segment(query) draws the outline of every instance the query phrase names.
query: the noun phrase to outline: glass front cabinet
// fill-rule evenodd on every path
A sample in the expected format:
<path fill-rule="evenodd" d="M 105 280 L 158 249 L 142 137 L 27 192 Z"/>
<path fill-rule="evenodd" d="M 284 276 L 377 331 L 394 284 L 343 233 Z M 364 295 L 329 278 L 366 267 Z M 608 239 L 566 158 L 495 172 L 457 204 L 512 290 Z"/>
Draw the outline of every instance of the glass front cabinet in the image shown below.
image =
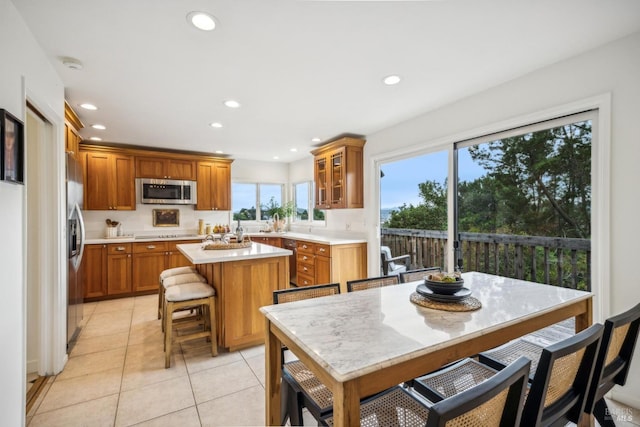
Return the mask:
<path fill-rule="evenodd" d="M 363 183 L 363 148 L 365 140 L 360 138 L 342 137 L 327 144 L 313 151 L 314 159 L 315 194 L 315 205 L 316 209 L 362 208 L 364 204 Z"/>

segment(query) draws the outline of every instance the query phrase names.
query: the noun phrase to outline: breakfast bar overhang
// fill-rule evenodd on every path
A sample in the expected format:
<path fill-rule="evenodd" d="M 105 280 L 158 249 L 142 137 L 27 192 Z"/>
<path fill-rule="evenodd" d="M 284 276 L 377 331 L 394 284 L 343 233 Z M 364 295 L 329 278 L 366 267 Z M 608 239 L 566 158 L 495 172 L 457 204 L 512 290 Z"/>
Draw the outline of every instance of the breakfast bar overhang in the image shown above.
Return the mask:
<path fill-rule="evenodd" d="M 207 250 L 199 243 L 177 245 L 178 250 L 187 257 L 214 288 L 217 296 L 217 330 L 218 345 L 227 348 L 231 351 L 263 343 L 265 335 L 264 328 L 264 319 L 259 311 L 260 307 L 273 304 L 273 290 L 289 288 L 289 257 L 293 251 L 253 242 L 250 247 L 237 249 L 225 249 Z"/>

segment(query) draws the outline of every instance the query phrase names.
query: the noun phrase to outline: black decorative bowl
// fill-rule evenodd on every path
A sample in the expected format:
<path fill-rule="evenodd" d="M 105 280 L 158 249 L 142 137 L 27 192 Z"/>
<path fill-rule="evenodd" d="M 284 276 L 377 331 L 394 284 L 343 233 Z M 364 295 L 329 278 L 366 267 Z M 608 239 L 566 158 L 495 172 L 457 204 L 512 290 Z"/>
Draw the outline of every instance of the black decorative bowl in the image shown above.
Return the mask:
<path fill-rule="evenodd" d="M 425 286 L 433 292 L 437 294 L 446 295 L 452 295 L 461 290 L 464 284 L 464 280 L 460 278 L 453 282 L 432 281 L 425 278 Z"/>

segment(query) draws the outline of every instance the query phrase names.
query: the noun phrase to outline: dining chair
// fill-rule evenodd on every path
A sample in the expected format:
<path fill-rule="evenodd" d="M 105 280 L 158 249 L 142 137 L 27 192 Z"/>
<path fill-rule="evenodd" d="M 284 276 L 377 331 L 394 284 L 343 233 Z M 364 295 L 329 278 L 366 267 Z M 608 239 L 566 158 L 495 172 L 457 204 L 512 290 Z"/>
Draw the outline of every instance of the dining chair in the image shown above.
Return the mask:
<path fill-rule="evenodd" d="M 382 287 L 392 285 L 396 285 L 400 283 L 398 275 L 392 275 L 388 276 L 383 276 L 347 281 L 347 291 L 350 292 Z"/>
<path fill-rule="evenodd" d="M 410 262 L 410 255 L 406 254 L 394 257 L 392 257 L 390 248 L 387 246 L 381 246 L 381 259 L 382 275 L 396 275 L 401 272 L 406 271 Z"/>
<path fill-rule="evenodd" d="M 538 367 L 530 384 L 523 410 L 521 426 L 549 426 L 564 425 L 569 422 L 578 424 L 586 406 L 587 395 L 594 372 L 594 362 L 599 348 L 604 328 L 601 324 L 596 324 L 577 334 L 543 349 L 537 362 Z M 436 402 L 457 394 L 493 377 L 496 370 L 472 359 L 467 358 L 448 368 L 414 379 L 414 390 L 431 400 Z"/>
<path fill-rule="evenodd" d="M 282 422 L 286 421 L 287 414 L 291 425 L 302 425 L 302 410 L 304 406 L 318 420 L 332 408 L 333 402 L 333 394 L 299 359 L 284 363 L 286 347 L 282 346 L 282 353 L 283 366 L 282 371 L 282 377 L 287 386 L 285 393 L 286 405 L 286 411 L 284 411 Z M 278 290 L 273 292 L 273 304 L 278 304 L 338 294 L 340 293 L 340 283 L 335 283 Z"/>
<path fill-rule="evenodd" d="M 442 268 L 438 267 L 429 267 L 425 268 L 410 270 L 399 273 L 400 283 L 405 283 L 415 281 L 423 280 L 425 276 L 426 276 L 433 272 L 440 272 Z"/>
<path fill-rule="evenodd" d="M 615 425 L 612 415 L 607 406 L 604 396 L 616 385 L 624 386 L 625 385 L 638 336 L 640 324 L 640 303 L 623 313 L 605 320 L 602 342 L 595 364 L 595 371 L 594 376 L 587 399 L 585 413 L 592 413 L 602 427 Z"/>
<path fill-rule="evenodd" d="M 520 422 L 526 385 L 530 362 L 526 358 L 521 358 L 489 379 L 465 391 L 428 406 L 410 392 L 398 386 L 394 387 L 361 402 L 360 409 L 360 426 L 389 426 L 393 425 L 434 427 L 439 426 L 458 427 L 480 427 L 515 426 Z M 332 412 L 321 420 L 322 425 L 334 425 Z"/>

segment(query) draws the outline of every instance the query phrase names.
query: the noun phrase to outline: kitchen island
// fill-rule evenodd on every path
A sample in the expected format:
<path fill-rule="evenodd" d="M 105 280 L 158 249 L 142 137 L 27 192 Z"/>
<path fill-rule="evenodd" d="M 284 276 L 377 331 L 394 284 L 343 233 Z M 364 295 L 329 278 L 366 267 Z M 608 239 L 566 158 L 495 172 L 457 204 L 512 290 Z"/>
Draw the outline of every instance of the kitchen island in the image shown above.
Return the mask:
<path fill-rule="evenodd" d="M 289 257 L 293 251 L 253 242 L 250 247 L 240 249 L 204 250 L 201 243 L 181 244 L 177 245 L 178 250 L 189 260 L 216 290 L 217 300 L 217 327 L 218 345 L 227 348 L 231 351 L 264 343 L 265 331 L 264 333 L 265 321 L 258 308 L 273 304 L 273 290 L 289 288 Z"/>

